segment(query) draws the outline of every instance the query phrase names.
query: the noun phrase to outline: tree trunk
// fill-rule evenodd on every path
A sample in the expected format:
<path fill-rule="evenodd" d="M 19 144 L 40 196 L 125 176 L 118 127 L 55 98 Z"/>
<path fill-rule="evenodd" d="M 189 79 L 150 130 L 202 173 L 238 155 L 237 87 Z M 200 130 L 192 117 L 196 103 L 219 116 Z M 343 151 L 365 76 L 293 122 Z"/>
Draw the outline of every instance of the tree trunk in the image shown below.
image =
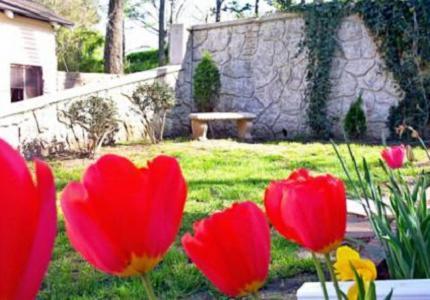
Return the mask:
<path fill-rule="evenodd" d="M 122 61 L 124 64 L 125 60 L 126 46 L 125 27 L 125 19 L 123 19 L 122 26 L 123 26 L 122 35 Z"/>
<path fill-rule="evenodd" d="M 159 138 L 159 141 L 163 141 L 164 137 L 164 133 L 166 120 L 167 111 L 164 111 L 163 114 L 161 122 L 161 126 Z"/>
<path fill-rule="evenodd" d="M 170 28 L 171 26 L 174 22 L 173 20 L 174 16 L 173 17 L 175 10 L 175 0 L 170 0 L 170 14 L 168 24 L 169 22 Z"/>
<path fill-rule="evenodd" d="M 158 54 L 159 62 L 159 66 L 162 66 L 166 64 L 165 49 L 165 38 L 166 34 L 165 27 L 165 0 L 160 0 L 159 11 L 159 41 Z"/>
<path fill-rule="evenodd" d="M 220 22 L 221 20 L 221 12 L 222 4 L 224 0 L 216 0 L 215 15 L 215 22 Z"/>
<path fill-rule="evenodd" d="M 123 73 L 123 33 L 124 5 L 123 0 L 109 0 L 108 22 L 107 25 L 105 46 L 104 55 L 104 67 L 106 73 L 119 74 Z"/>
<path fill-rule="evenodd" d="M 255 8 L 254 13 L 255 11 L 255 16 L 258 17 L 259 15 L 259 0 L 255 0 Z"/>

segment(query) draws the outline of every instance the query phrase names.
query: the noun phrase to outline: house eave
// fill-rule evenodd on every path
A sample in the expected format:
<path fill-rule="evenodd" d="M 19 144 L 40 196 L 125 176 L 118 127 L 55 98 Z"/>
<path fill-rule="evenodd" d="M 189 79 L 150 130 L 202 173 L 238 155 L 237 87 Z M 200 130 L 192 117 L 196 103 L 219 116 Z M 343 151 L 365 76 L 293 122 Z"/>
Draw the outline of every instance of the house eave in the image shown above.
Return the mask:
<path fill-rule="evenodd" d="M 19 0 L 19 1 L 4 0 L 0 0 L 0 11 L 6 14 L 11 12 L 15 15 L 37 20 L 53 24 L 53 23 L 68 27 L 74 26 L 74 23 L 63 18 L 57 15 L 43 6 L 30 1 Z"/>

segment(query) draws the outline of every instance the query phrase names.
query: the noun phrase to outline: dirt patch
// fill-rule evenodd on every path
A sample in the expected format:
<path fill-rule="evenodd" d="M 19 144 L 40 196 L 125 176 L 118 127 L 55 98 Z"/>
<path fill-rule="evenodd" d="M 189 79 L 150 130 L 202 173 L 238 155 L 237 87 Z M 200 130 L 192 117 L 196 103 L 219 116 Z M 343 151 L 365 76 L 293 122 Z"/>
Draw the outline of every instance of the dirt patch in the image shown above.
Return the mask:
<path fill-rule="evenodd" d="M 294 278 L 286 279 L 277 279 L 270 282 L 266 284 L 264 288 L 260 291 L 260 295 L 261 299 L 270 300 L 297 300 L 296 294 L 297 290 L 306 282 L 317 282 L 318 280 L 317 276 L 313 274 L 307 273 L 299 273 Z M 216 298 L 206 292 L 200 292 L 189 296 L 188 299 L 193 300 L 212 300 Z"/>
<path fill-rule="evenodd" d="M 158 154 L 167 153 L 171 153 L 176 151 L 185 152 L 192 152 L 196 154 L 200 151 L 223 150 L 241 150 L 269 154 L 280 154 L 287 149 L 287 146 L 272 144 L 258 144 L 242 143 L 231 140 L 206 140 L 208 141 L 169 142 L 152 145 L 146 144 L 136 144 L 111 146 L 103 147 L 98 157 L 99 157 L 105 154 L 115 154 L 127 157 L 131 159 L 134 157 L 145 158 L 149 159 Z M 66 168 L 84 168 L 96 160 L 94 159 L 82 158 L 72 154 L 67 154 L 67 155 L 52 157 L 47 160 Z"/>
<path fill-rule="evenodd" d="M 297 290 L 306 282 L 318 282 L 318 277 L 314 274 L 306 273 L 297 274 L 294 278 L 286 279 L 278 279 L 266 284 L 265 288 L 261 291 L 261 295 L 263 299 L 271 300 L 280 299 L 289 300 L 293 300 L 297 299 L 296 294 Z"/>

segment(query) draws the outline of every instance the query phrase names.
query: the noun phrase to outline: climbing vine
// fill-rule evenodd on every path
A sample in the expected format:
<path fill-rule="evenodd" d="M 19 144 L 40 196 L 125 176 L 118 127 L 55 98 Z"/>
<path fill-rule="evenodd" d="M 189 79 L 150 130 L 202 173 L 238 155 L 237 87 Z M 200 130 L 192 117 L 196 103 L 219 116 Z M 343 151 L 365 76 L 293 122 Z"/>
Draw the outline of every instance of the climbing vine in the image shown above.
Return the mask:
<path fill-rule="evenodd" d="M 430 91 L 430 0 L 365 0 L 347 1 L 335 0 L 328 2 L 319 1 L 309 4 L 294 4 L 287 0 L 277 0 L 277 7 L 281 10 L 289 12 L 299 12 L 303 14 L 305 22 L 305 35 L 302 47 L 308 50 L 309 64 L 307 68 L 307 80 L 306 97 L 308 104 L 308 118 L 310 127 L 317 136 L 327 136 L 330 132 L 330 123 L 327 113 L 327 103 L 330 97 L 331 87 L 330 72 L 335 51 L 337 46 L 336 39 L 336 33 L 343 17 L 352 14 L 357 14 L 361 15 L 365 23 L 376 39 L 379 51 L 384 59 L 388 70 L 392 73 L 404 95 L 403 101 L 397 106 L 391 109 L 387 125 L 394 134 L 397 125 L 406 124 L 414 127 L 424 134 L 428 131 L 430 109 L 429 105 Z"/>
<path fill-rule="evenodd" d="M 404 98 L 397 107 L 392 107 L 387 125 L 394 134 L 395 128 L 402 124 L 406 124 L 414 127 L 428 137 L 430 85 L 430 1 L 426 0 L 385 0 L 373 1 L 367 0 L 358 2 L 356 10 L 363 18 L 367 26 L 377 39 L 380 52 L 388 69 L 394 76 L 404 94 Z"/>
<path fill-rule="evenodd" d="M 306 91 L 308 123 L 314 135 L 320 137 L 326 138 L 330 136 L 330 131 L 331 123 L 327 114 L 327 103 L 329 100 L 332 84 L 330 78 L 330 72 L 335 51 L 337 47 L 336 37 L 336 33 L 344 15 L 345 15 L 344 4 L 340 2 L 336 1 L 325 3 L 302 4 L 296 5 L 292 4 L 292 1 L 278 0 L 277 4 L 278 9 L 290 12 L 297 12 L 303 15 L 305 23 L 305 33 L 301 49 L 303 52 L 305 48 L 307 52 L 308 61 L 306 77 L 307 81 Z"/>
<path fill-rule="evenodd" d="M 335 37 L 343 16 L 343 12 L 342 5 L 337 2 L 332 2 L 327 4 L 322 4 L 312 5 L 308 8 L 304 10 L 305 30 L 304 46 L 308 49 L 308 59 L 306 96 L 308 100 L 308 105 L 307 112 L 309 125 L 315 135 L 319 137 L 329 137 L 331 125 L 327 115 L 327 103 L 329 99 L 332 86 L 330 78 L 330 72 L 334 55 L 337 45 Z"/>

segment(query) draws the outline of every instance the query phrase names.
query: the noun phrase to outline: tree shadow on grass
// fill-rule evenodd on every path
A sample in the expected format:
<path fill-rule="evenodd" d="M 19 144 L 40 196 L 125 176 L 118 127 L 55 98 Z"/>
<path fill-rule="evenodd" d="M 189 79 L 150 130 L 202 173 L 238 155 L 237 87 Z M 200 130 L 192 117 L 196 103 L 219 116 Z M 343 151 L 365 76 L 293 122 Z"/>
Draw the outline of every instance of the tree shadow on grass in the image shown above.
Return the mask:
<path fill-rule="evenodd" d="M 223 179 L 193 180 L 189 180 L 187 181 L 188 185 L 189 188 L 198 187 L 208 185 L 224 185 L 231 186 L 235 184 L 251 184 L 255 185 L 266 184 L 270 183 L 273 179 L 253 178 L 248 178 L 244 179 Z"/>

